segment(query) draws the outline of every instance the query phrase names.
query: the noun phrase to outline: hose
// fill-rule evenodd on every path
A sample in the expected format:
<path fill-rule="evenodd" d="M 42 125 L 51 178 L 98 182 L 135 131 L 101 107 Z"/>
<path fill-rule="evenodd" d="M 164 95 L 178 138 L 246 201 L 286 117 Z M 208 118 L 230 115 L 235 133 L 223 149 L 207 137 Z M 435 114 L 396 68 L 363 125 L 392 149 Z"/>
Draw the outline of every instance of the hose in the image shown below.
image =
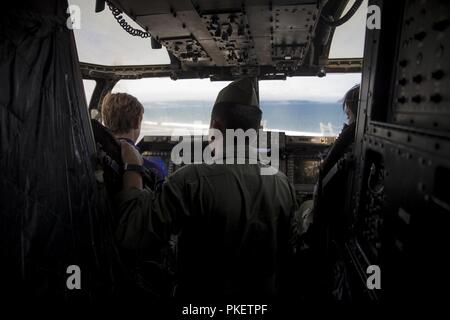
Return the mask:
<path fill-rule="evenodd" d="M 363 0 L 355 0 L 354 4 L 352 6 L 345 15 L 341 18 L 337 20 L 332 20 L 328 18 L 323 15 L 320 16 L 323 22 L 329 26 L 332 27 L 337 27 L 342 25 L 348 21 L 356 12 L 362 4 Z"/>

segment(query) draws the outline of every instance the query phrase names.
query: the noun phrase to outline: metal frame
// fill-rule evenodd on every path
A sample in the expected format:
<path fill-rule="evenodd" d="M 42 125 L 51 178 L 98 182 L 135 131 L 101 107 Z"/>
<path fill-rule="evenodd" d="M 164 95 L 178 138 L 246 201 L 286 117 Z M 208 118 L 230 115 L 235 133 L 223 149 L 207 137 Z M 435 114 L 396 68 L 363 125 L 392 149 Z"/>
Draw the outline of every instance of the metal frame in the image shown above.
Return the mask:
<path fill-rule="evenodd" d="M 229 67 L 207 67 L 191 68 L 187 70 L 176 68 L 172 64 L 156 65 L 134 65 L 111 66 L 80 62 L 80 66 L 83 78 L 95 80 L 100 79 L 114 79 L 118 80 L 125 79 L 136 79 L 158 77 L 169 77 L 174 80 L 179 79 L 198 79 L 209 78 L 213 81 L 224 81 L 233 80 L 239 77 L 239 71 L 247 71 L 242 73 L 257 76 L 259 80 L 283 80 L 288 77 L 301 76 L 317 76 L 320 67 L 309 67 L 300 68 L 294 72 L 285 74 L 285 73 L 277 71 L 275 67 L 267 66 Z M 362 71 L 363 58 L 346 58 L 344 59 L 329 59 L 325 69 L 325 73 L 358 73 Z"/>
<path fill-rule="evenodd" d="M 237 69 L 234 67 L 206 67 L 187 70 L 183 70 L 177 67 L 176 64 L 154 65 L 134 65 L 112 66 L 102 65 L 80 62 L 80 68 L 83 80 L 96 80 L 96 85 L 93 94 L 89 102 L 89 110 L 96 109 L 100 110 L 100 105 L 103 98 L 108 91 L 112 90 L 116 83 L 121 80 L 168 77 L 174 80 L 181 79 L 201 79 L 210 78 L 211 81 L 231 81 L 238 77 L 242 69 Z M 362 58 L 349 58 L 345 59 L 329 59 L 324 72 L 331 73 L 354 73 L 361 72 L 363 60 Z M 286 74 L 277 72 L 274 67 L 246 67 L 247 73 L 257 79 L 255 82 L 256 87 L 259 80 L 284 80 L 287 78 Z M 309 68 L 299 69 L 294 73 L 288 76 L 317 76 L 319 71 L 318 67 L 311 67 Z"/>

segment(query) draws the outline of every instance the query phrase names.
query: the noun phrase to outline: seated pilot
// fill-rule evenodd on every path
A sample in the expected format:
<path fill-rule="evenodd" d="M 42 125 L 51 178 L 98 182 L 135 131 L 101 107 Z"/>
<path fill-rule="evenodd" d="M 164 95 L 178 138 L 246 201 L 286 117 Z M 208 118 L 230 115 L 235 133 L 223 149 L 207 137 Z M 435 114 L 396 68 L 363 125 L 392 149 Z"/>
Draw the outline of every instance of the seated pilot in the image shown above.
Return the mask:
<path fill-rule="evenodd" d="M 279 295 L 290 281 L 286 271 L 290 268 L 291 244 L 291 221 L 296 208 L 295 193 L 286 176 L 280 172 L 270 175 L 261 175 L 261 169 L 267 167 L 260 163 L 237 164 L 237 153 L 224 151 L 221 155 L 227 162 L 208 164 L 189 164 L 178 170 L 166 179 L 160 191 L 156 193 L 142 187 L 142 179 L 139 172 L 126 171 L 123 178 L 123 189 L 117 198 L 117 207 L 123 215 L 116 235 L 119 243 L 127 248 L 143 248 L 150 237 L 163 243 L 168 241 L 171 235 L 177 235 L 177 284 L 175 295 L 180 297 L 216 299 L 222 297 L 242 298 L 271 297 Z M 227 129 L 258 130 L 262 115 L 252 81 L 245 78 L 231 83 L 219 93 L 211 114 L 211 128 L 223 132 Z M 142 159 L 139 153 L 126 142 L 121 142 L 123 163 L 142 165 Z M 232 164 L 227 160 L 235 158 Z"/>
<path fill-rule="evenodd" d="M 135 144 L 141 132 L 141 125 L 143 117 L 144 109 L 142 105 L 134 96 L 124 93 L 108 93 L 103 100 L 101 111 L 104 125 L 111 131 L 116 139 L 126 141 L 137 149 Z M 144 166 L 154 172 L 158 180 L 159 181 L 163 181 L 168 173 L 165 163 L 159 157 L 144 157 Z"/>
<path fill-rule="evenodd" d="M 343 157 L 346 152 L 348 152 L 354 141 L 355 135 L 359 96 L 360 85 L 358 84 L 351 88 L 345 95 L 343 99 L 343 109 L 347 116 L 348 123 L 344 124 L 344 128 L 328 152 L 326 157 L 321 163 L 319 180 L 324 178 L 333 166 Z M 296 215 L 295 222 L 296 229 L 299 234 L 302 234 L 306 232 L 313 221 L 315 204 L 315 200 L 306 200 L 301 205 Z M 317 196 L 318 187 L 316 184 L 316 190 L 314 194 L 315 199 Z"/>
<path fill-rule="evenodd" d="M 328 225 L 332 219 L 341 217 L 338 212 L 342 207 L 340 202 L 344 197 L 345 187 L 342 180 L 337 181 L 325 196 L 322 189 L 322 180 L 351 147 L 354 141 L 360 85 L 356 85 L 345 94 L 343 101 L 343 108 L 348 120 L 341 133 L 332 146 L 321 165 L 319 179 L 314 189 L 313 199 L 302 202 L 294 217 L 293 227 L 297 240 L 297 268 L 303 293 L 306 298 L 313 297 L 320 297 L 331 289 L 331 296 L 337 296 L 343 292 L 341 279 L 342 271 L 335 272 L 339 266 L 338 253 L 334 246 L 326 246 L 326 255 L 323 251 L 324 247 L 322 241 L 329 238 L 329 229 L 323 227 Z M 334 269 L 332 274 L 325 275 L 316 272 L 318 266 L 328 266 L 328 262 Z M 319 219 L 322 211 L 331 210 L 331 214 L 325 219 Z M 331 254 L 335 254 L 333 260 L 328 261 L 321 258 Z M 327 281 L 322 281 L 322 277 L 329 277 Z M 335 190 L 336 186 L 340 190 Z"/>
<path fill-rule="evenodd" d="M 323 161 L 321 165 L 321 176 L 324 178 L 329 171 L 337 162 L 344 154 L 354 142 L 356 126 L 356 120 L 358 109 L 358 104 L 360 85 L 358 84 L 349 90 L 345 95 L 343 101 L 343 109 L 347 116 L 348 123 L 344 124 L 344 128 L 329 151 L 326 157 Z"/>

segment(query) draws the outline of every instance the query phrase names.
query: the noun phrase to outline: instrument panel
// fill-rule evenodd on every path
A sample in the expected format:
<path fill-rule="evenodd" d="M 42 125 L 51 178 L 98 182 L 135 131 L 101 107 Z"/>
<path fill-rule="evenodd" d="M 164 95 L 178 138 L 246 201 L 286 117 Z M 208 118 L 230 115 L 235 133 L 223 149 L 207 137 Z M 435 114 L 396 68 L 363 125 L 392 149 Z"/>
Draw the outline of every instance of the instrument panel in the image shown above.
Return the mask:
<path fill-rule="evenodd" d="M 329 147 L 335 140 L 335 137 L 288 136 L 281 132 L 278 133 L 279 145 L 279 170 L 287 176 L 290 182 L 294 185 L 298 198 L 303 198 L 306 196 L 311 195 L 318 178 L 320 162 L 326 154 Z M 178 165 L 173 163 L 171 156 L 172 150 L 180 140 L 174 139 L 170 136 L 146 136 L 139 141 L 138 146 L 144 156 L 160 157 L 166 165 L 169 174 L 171 174 L 183 166 L 184 164 Z M 202 145 L 202 151 L 208 143 L 204 136 L 190 136 L 192 142 L 201 140 Z M 271 133 L 268 133 L 269 138 Z"/>

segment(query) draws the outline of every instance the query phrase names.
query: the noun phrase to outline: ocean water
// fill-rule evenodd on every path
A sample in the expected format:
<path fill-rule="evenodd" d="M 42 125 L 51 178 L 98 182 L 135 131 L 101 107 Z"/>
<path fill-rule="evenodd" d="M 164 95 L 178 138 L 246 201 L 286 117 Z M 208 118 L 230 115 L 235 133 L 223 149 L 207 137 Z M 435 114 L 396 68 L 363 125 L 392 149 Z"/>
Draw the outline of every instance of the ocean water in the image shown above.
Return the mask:
<path fill-rule="evenodd" d="M 268 130 L 280 130 L 292 135 L 337 135 L 341 130 L 346 119 L 340 103 L 336 102 L 320 102 L 300 100 L 292 100 L 290 101 L 261 101 L 261 108 L 263 112 L 263 127 Z M 170 135 L 174 129 L 186 129 L 190 130 L 197 129 L 206 132 L 209 126 L 210 115 L 213 104 L 213 101 L 161 101 L 157 102 L 150 102 L 144 103 L 145 110 L 142 131 L 142 135 Z"/>

